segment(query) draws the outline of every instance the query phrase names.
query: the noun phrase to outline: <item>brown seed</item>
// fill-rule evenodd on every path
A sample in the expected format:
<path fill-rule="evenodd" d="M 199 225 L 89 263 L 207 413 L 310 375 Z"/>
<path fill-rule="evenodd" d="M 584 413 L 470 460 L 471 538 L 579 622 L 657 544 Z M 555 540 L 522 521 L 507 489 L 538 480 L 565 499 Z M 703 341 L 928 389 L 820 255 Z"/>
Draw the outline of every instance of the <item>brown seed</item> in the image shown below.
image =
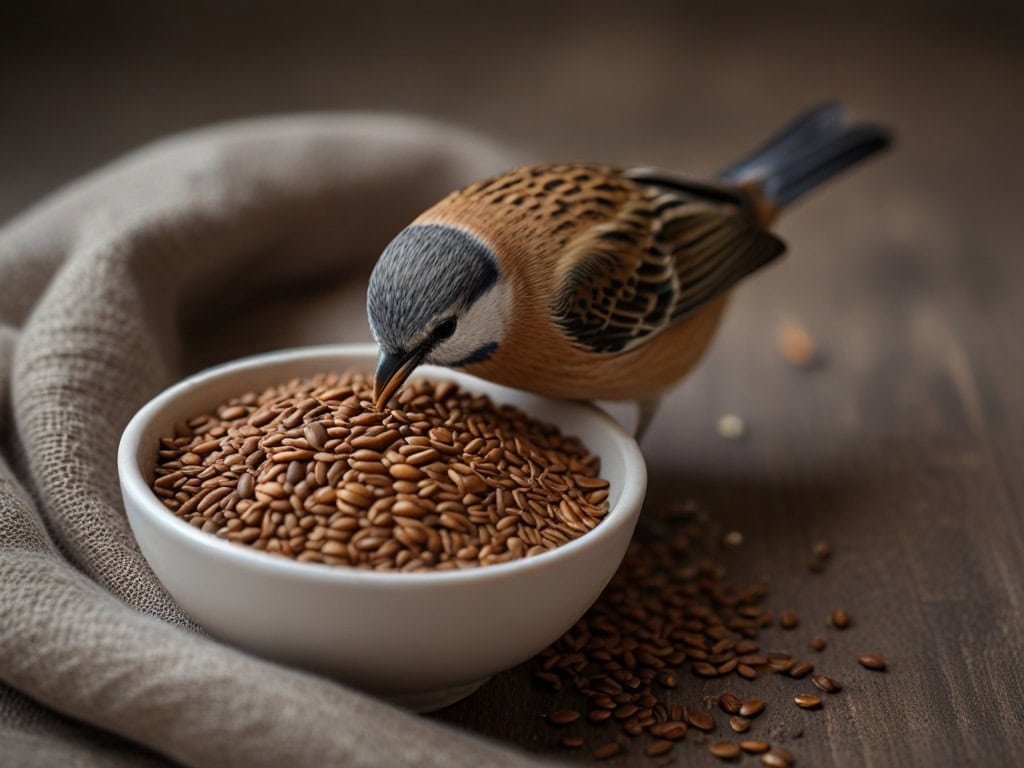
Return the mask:
<path fill-rule="evenodd" d="M 755 740 L 746 740 L 740 742 L 739 746 L 744 751 L 753 754 L 760 754 L 766 752 L 770 749 L 770 745 L 768 742 Z"/>
<path fill-rule="evenodd" d="M 737 668 L 738 674 L 747 679 L 754 679 L 757 675 L 756 669 L 746 664 L 740 663 Z"/>
<path fill-rule="evenodd" d="M 761 713 L 765 707 L 765 701 L 758 699 L 752 699 L 743 703 L 739 711 L 740 715 L 747 718 L 754 717 Z"/>
<path fill-rule="evenodd" d="M 672 689 L 676 688 L 678 684 L 678 680 L 674 674 L 666 672 L 660 674 L 658 678 L 660 685 L 668 689 Z"/>
<path fill-rule="evenodd" d="M 798 662 L 789 669 L 788 675 L 794 678 L 802 678 L 814 670 L 814 665 L 808 662 Z"/>
<path fill-rule="evenodd" d="M 716 667 L 712 664 L 705 662 L 695 662 L 693 665 L 693 670 L 695 674 L 704 677 L 713 677 L 718 676 L 719 673 Z"/>
<path fill-rule="evenodd" d="M 578 721 L 581 715 L 577 710 L 563 709 L 561 710 L 556 710 L 550 713 L 547 718 L 549 722 L 555 725 L 565 725 Z"/>
<path fill-rule="evenodd" d="M 700 730 L 707 731 L 712 731 L 715 727 L 715 723 L 714 718 L 707 712 L 702 710 L 686 708 L 686 719 L 690 725 Z"/>
<path fill-rule="evenodd" d="M 814 675 L 811 679 L 813 684 L 819 689 L 827 693 L 832 693 L 840 691 L 843 687 L 839 681 L 824 675 Z"/>
<path fill-rule="evenodd" d="M 780 747 L 774 747 L 761 756 L 761 763 L 769 768 L 786 768 L 793 764 L 793 757 L 788 751 Z"/>
<path fill-rule="evenodd" d="M 845 610 L 841 608 L 834 609 L 829 618 L 829 623 L 833 626 L 839 629 L 844 629 L 848 627 L 850 623 L 850 620 Z"/>
<path fill-rule="evenodd" d="M 678 721 L 667 721 L 651 728 L 652 734 L 658 737 L 675 741 L 684 738 L 687 732 L 687 727 L 685 723 Z M 652 729 L 657 727 L 657 733 Z"/>
<path fill-rule="evenodd" d="M 811 641 L 810 646 L 814 651 L 820 652 L 824 650 L 827 646 L 827 642 L 825 638 L 818 636 Z"/>
<path fill-rule="evenodd" d="M 794 702 L 800 707 L 806 709 L 810 709 L 820 707 L 822 703 L 821 697 L 811 694 L 799 694 L 794 698 Z"/>
<path fill-rule="evenodd" d="M 709 752 L 716 757 L 724 760 L 728 760 L 737 758 L 741 755 L 741 751 L 740 747 L 733 743 L 724 741 L 713 743 L 709 748 Z"/>
<path fill-rule="evenodd" d="M 827 542 L 819 541 L 814 544 L 812 548 L 812 555 L 816 558 L 822 560 L 828 559 L 831 555 L 831 547 Z"/>
<path fill-rule="evenodd" d="M 815 344 L 811 335 L 801 326 L 793 322 L 786 322 L 779 326 L 777 334 L 777 341 L 780 353 L 789 364 L 797 368 L 807 368 L 813 365 L 816 360 Z"/>
<path fill-rule="evenodd" d="M 728 714 L 737 714 L 742 706 L 742 701 L 732 693 L 726 692 L 719 696 L 719 700 L 718 702 L 721 709 Z"/>
<path fill-rule="evenodd" d="M 730 728 L 737 733 L 743 733 L 750 729 L 751 721 L 745 717 L 739 716 L 732 716 L 729 721 Z"/>
<path fill-rule="evenodd" d="M 598 760 L 604 760 L 615 756 L 622 750 L 619 744 L 615 742 L 607 742 L 597 747 L 592 753 L 592 756 Z"/>
<path fill-rule="evenodd" d="M 593 722 L 602 722 L 606 721 L 612 717 L 612 711 L 607 709 L 593 709 L 588 714 L 588 719 Z"/>
<path fill-rule="evenodd" d="M 886 663 L 883 658 L 875 654 L 861 654 L 857 659 L 860 664 L 866 668 L 877 671 L 884 671 L 886 668 Z"/>
<path fill-rule="evenodd" d="M 171 436 L 160 439 L 154 487 L 168 509 L 200 530 L 277 555 L 309 562 L 384 570 L 441 570 L 494 564 L 549 551 L 593 529 L 608 510 L 608 482 L 595 476 L 599 462 L 577 442 L 519 413 L 452 386 L 413 381 L 394 399 L 395 410 L 372 409 L 372 381 L 366 374 L 351 373 L 319 375 L 242 395 L 175 427 Z M 668 663 L 645 649 L 634 654 L 634 662 L 662 670 Z M 579 487 L 603 492 L 600 498 L 580 494 Z M 497 531 L 495 522 L 507 519 Z"/>
<path fill-rule="evenodd" d="M 790 629 L 795 628 L 798 624 L 798 616 L 795 611 L 787 610 L 780 615 L 779 624 L 783 629 Z"/>
<path fill-rule="evenodd" d="M 582 747 L 584 743 L 584 739 L 580 736 L 576 735 L 566 735 L 561 740 L 561 745 L 568 749 L 578 749 Z"/>
<path fill-rule="evenodd" d="M 661 739 L 651 742 L 645 749 L 646 756 L 655 757 L 668 753 L 673 747 L 673 742 L 668 740 Z"/>

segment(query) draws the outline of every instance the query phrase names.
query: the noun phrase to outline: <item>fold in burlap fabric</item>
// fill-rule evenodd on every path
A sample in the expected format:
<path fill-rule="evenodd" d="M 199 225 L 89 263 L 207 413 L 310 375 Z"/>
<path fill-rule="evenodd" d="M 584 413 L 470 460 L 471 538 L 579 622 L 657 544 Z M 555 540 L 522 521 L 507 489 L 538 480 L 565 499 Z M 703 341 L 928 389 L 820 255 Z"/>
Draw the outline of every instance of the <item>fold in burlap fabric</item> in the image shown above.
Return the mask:
<path fill-rule="evenodd" d="M 194 766 L 494 766 L 535 764 L 531 758 L 385 705 L 331 681 L 277 666 L 223 646 L 197 631 L 156 582 L 134 542 L 121 505 L 114 459 L 120 431 L 140 404 L 189 371 L 213 362 L 286 345 L 366 337 L 362 282 L 381 246 L 422 208 L 457 186 L 510 165 L 509 155 L 468 134 L 419 120 L 354 115 L 297 117 L 236 123 L 159 142 L 71 185 L 0 229 L 0 762 L 4 765 L 158 765 L 171 761 Z"/>

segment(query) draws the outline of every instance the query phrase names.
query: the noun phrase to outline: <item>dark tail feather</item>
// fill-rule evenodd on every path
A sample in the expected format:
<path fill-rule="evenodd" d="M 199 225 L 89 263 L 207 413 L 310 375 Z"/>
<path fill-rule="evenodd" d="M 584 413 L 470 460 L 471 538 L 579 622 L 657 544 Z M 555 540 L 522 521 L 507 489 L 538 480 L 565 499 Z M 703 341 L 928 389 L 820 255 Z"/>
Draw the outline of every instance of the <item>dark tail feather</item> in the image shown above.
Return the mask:
<path fill-rule="evenodd" d="M 835 103 L 828 103 L 809 110 L 783 129 L 750 155 L 721 173 L 720 179 L 733 183 L 757 182 L 763 195 L 776 206 L 781 208 L 848 167 L 888 146 L 891 141 L 891 134 L 882 127 L 866 124 L 844 125 L 842 106 Z"/>

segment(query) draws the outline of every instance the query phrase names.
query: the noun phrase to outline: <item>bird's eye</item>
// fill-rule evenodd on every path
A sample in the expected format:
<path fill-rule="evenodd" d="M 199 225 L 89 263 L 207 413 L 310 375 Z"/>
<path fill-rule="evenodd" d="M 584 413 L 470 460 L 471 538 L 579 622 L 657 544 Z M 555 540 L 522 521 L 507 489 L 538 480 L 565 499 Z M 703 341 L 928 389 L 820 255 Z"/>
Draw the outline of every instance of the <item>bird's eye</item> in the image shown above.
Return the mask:
<path fill-rule="evenodd" d="M 434 330 L 432 335 L 435 342 L 440 342 L 449 338 L 453 335 L 456 329 L 456 320 L 453 318 L 448 318 L 437 325 Z"/>

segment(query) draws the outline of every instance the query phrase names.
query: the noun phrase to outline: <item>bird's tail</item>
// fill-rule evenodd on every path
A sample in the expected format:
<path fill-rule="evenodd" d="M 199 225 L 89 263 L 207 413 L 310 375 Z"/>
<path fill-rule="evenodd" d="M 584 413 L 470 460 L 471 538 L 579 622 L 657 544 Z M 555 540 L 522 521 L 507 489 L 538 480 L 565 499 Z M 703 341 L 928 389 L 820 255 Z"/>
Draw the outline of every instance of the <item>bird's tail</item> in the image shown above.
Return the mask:
<path fill-rule="evenodd" d="M 755 186 L 768 205 L 776 210 L 789 204 L 807 192 L 848 167 L 887 147 L 891 141 L 891 134 L 880 126 L 869 124 L 849 124 L 845 122 L 842 105 L 835 103 L 825 103 L 810 109 L 782 129 L 764 144 L 742 160 L 723 171 L 719 176 L 722 181 L 747 186 Z"/>

